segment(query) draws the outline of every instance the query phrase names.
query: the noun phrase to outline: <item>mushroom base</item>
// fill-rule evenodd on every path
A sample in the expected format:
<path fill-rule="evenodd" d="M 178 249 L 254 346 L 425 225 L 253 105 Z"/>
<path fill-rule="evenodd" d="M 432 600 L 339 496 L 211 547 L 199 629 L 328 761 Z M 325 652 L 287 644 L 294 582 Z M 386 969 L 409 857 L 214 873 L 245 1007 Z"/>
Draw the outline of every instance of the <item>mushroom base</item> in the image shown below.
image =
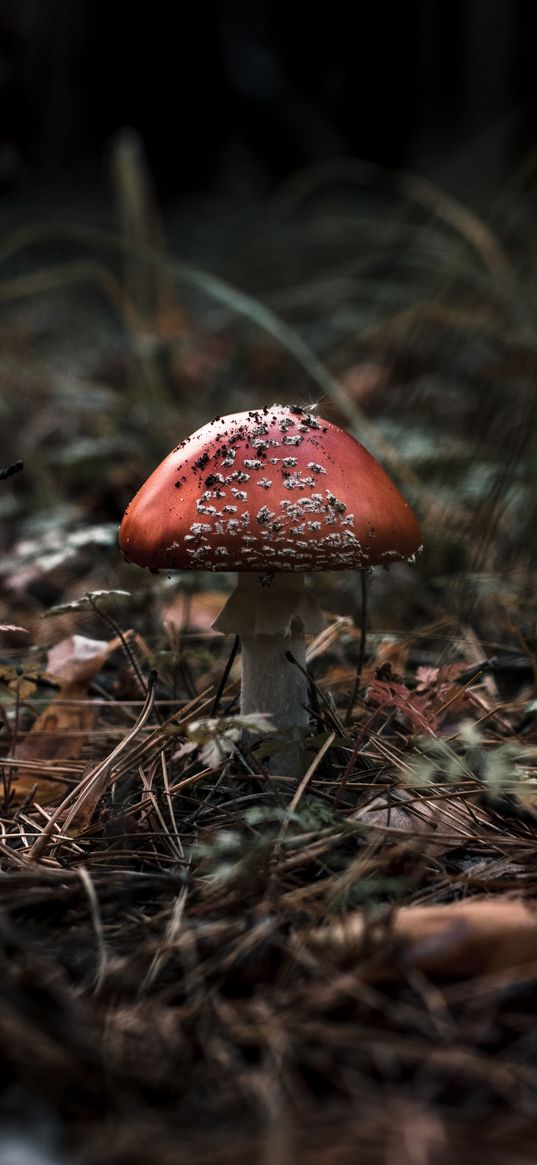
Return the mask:
<path fill-rule="evenodd" d="M 241 640 L 242 668 L 241 714 L 270 713 L 277 730 L 279 739 L 275 752 L 271 755 L 268 768 L 271 773 L 281 773 L 291 777 L 301 777 L 303 770 L 304 748 L 304 731 L 310 722 L 307 709 L 308 697 L 308 682 L 305 674 L 299 669 L 306 667 L 305 642 L 302 625 L 295 621 L 297 632 L 290 635 L 262 635 L 255 637 L 246 637 Z M 295 666 L 285 655 L 289 652 L 300 666 Z"/>
<path fill-rule="evenodd" d="M 290 573 L 261 576 L 239 573 L 237 585 L 213 625 L 218 631 L 237 634 L 241 640 L 242 663 L 241 713 L 270 713 L 279 737 L 283 739 L 282 747 L 277 746 L 268 766 L 270 772 L 299 778 L 303 772 L 303 732 L 308 724 L 308 681 L 300 668 L 305 668 L 305 633 L 315 633 L 322 629 L 324 620 L 316 598 L 305 589 L 303 573 Z M 301 667 L 296 666 L 285 657 L 288 651 Z"/>

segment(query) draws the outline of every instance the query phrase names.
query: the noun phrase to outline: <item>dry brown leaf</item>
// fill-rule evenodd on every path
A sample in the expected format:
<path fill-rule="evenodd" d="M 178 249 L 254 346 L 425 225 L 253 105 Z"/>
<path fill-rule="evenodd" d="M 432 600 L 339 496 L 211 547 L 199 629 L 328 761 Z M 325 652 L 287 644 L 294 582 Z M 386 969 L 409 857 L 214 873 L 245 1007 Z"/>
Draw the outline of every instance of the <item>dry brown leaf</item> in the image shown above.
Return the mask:
<path fill-rule="evenodd" d="M 110 641 L 93 640 L 79 635 L 73 635 L 61 641 L 50 650 L 48 657 L 48 674 L 59 682 L 59 692 L 36 720 L 29 732 L 17 743 L 12 755 L 18 760 L 43 761 L 42 773 L 36 773 L 35 764 L 32 769 L 18 768 L 12 784 L 15 803 L 21 803 L 31 794 L 35 800 L 50 803 L 63 797 L 68 789 L 64 783 L 47 779 L 46 762 L 78 758 L 97 721 L 99 708 L 88 699 L 88 685 L 120 642 L 117 638 Z"/>
<path fill-rule="evenodd" d="M 441 799 L 418 797 L 404 790 L 398 790 L 389 796 L 377 796 L 373 801 L 353 814 L 353 819 L 367 824 L 396 832 L 420 837 L 420 853 L 429 853 L 437 856 L 465 843 L 471 835 L 475 834 L 476 820 L 487 823 L 487 816 L 477 807 L 460 797 L 455 796 Z"/>
<path fill-rule="evenodd" d="M 120 642 L 118 638 L 108 641 L 91 639 L 84 636 L 76 634 L 63 639 L 49 650 L 47 662 L 47 672 L 53 678 L 61 683 L 87 684 L 98 672 L 107 660 L 111 653 L 119 646 Z"/>
<path fill-rule="evenodd" d="M 74 759 L 79 755 L 88 733 L 94 726 L 98 713 L 97 707 L 87 700 L 87 686 L 83 684 L 63 684 L 60 693 L 37 719 L 28 733 L 16 746 L 13 754 L 19 759 Z"/>
<path fill-rule="evenodd" d="M 339 965 L 354 966 L 359 977 L 372 981 L 391 979 L 410 970 L 417 970 L 433 978 L 468 977 L 512 971 L 528 973 L 528 968 L 537 969 L 537 911 L 524 901 L 506 898 L 475 899 L 436 906 L 408 906 L 396 911 L 386 927 L 371 927 L 364 912 L 351 913 L 346 918 L 302 936 L 298 945 L 315 953 L 327 955 Z"/>

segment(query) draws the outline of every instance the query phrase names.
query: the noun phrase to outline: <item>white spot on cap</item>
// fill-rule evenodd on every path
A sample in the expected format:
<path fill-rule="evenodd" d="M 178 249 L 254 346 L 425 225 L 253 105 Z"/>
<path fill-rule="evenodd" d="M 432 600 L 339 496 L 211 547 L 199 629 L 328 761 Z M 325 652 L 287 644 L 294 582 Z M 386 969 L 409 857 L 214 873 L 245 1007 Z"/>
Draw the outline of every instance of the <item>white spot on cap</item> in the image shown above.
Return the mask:
<path fill-rule="evenodd" d="M 226 484 L 230 484 L 232 482 L 243 483 L 250 480 L 250 475 L 246 473 L 239 471 L 234 471 L 232 474 L 228 475 L 225 479 Z"/>
<path fill-rule="evenodd" d="M 261 524 L 266 524 L 271 519 L 275 516 L 274 512 L 270 511 L 267 506 L 262 506 L 256 515 L 256 520 Z"/>
<path fill-rule="evenodd" d="M 293 474 L 291 474 L 282 481 L 285 488 L 290 490 L 294 489 L 298 489 L 302 490 L 307 487 L 311 487 L 314 485 L 314 481 L 313 477 L 309 476 L 302 477 L 300 472 Z"/>

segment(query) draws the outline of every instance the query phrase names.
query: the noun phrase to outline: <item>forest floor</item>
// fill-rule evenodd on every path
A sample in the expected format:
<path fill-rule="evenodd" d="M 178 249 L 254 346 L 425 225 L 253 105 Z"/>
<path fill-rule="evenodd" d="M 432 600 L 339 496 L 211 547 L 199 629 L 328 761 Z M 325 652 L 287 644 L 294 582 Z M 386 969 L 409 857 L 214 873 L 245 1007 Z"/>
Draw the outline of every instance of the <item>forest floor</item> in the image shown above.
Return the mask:
<path fill-rule="evenodd" d="M 0 480 L 0 1056 L 2 1137 L 38 1146 L 49 1162 L 144 1164 L 383 1165 L 534 1165 L 537 1118 L 537 618 L 535 606 L 537 308 L 525 198 L 512 196 L 487 223 L 427 185 L 401 176 L 391 189 L 369 190 L 358 172 L 299 175 L 266 207 L 231 209 L 202 202 L 160 218 L 143 168 L 118 179 L 114 206 L 6 207 L 0 215 L 0 467 L 25 465 Z M 327 624 L 309 644 L 312 716 L 304 781 L 266 773 L 267 743 L 245 753 L 234 730 L 240 672 L 237 659 L 221 686 L 232 643 L 210 627 L 232 584 L 227 574 L 152 575 L 120 560 L 117 525 L 135 489 L 172 446 L 215 415 L 275 402 L 301 404 L 351 430 L 377 455 L 423 521 L 424 551 L 416 566 L 397 565 L 368 579 L 367 636 L 362 646 L 360 577 L 345 573 L 310 576 Z"/>

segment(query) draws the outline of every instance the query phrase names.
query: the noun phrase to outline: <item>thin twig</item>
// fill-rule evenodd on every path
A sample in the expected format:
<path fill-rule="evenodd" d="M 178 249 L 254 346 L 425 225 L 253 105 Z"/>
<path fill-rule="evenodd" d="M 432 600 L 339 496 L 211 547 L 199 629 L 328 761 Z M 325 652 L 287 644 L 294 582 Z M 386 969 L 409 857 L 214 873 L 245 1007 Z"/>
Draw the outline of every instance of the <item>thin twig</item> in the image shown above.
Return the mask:
<path fill-rule="evenodd" d="M 352 743 L 349 735 L 345 727 L 334 708 L 322 690 L 313 679 L 307 669 L 303 668 L 293 655 L 291 651 L 285 651 L 286 660 L 298 668 L 307 679 L 309 684 L 313 686 L 318 696 L 326 708 L 328 715 L 338 734 L 345 738 L 349 745 Z"/>
<path fill-rule="evenodd" d="M 99 606 L 96 595 L 89 591 L 87 597 L 96 614 L 113 630 L 120 641 L 142 691 L 146 697 L 149 691 L 149 686 L 142 674 L 135 656 L 129 644 L 125 633 L 116 621 L 104 610 Z"/>
<path fill-rule="evenodd" d="M 308 768 L 297 789 L 289 805 L 289 813 L 294 812 L 300 801 L 307 786 L 310 782 L 322 759 L 334 742 L 336 738 L 336 733 L 332 732 L 324 742 Z"/>
<path fill-rule="evenodd" d="M 230 672 L 238 651 L 240 642 L 238 635 L 235 638 L 218 687 L 210 713 L 210 717 L 216 717 L 220 701 L 229 677 Z"/>

